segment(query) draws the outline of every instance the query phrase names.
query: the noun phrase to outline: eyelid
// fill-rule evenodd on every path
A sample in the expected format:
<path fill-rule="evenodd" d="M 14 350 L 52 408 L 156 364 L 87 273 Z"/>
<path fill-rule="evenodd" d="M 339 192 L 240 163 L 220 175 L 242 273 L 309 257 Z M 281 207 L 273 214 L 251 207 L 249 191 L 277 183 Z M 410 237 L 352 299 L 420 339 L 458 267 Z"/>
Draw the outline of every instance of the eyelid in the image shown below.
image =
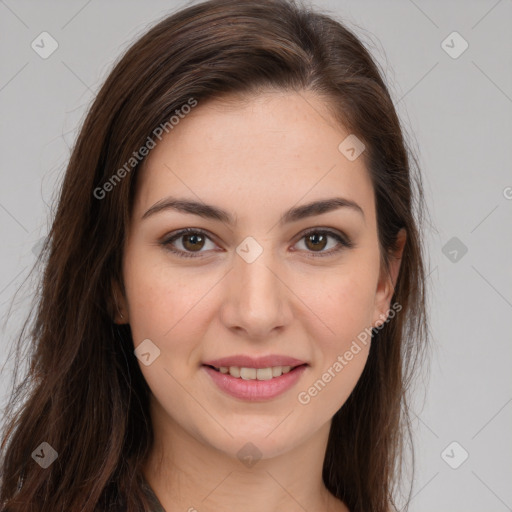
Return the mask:
<path fill-rule="evenodd" d="M 200 251 L 195 254 L 192 252 L 183 251 L 175 248 L 172 246 L 172 242 L 187 234 L 200 234 L 214 242 L 216 237 L 211 234 L 207 231 L 201 228 L 184 228 L 164 236 L 160 243 L 167 250 L 175 254 L 179 257 L 189 258 L 202 257 L 201 254 L 206 251 Z"/>
<path fill-rule="evenodd" d="M 344 233 L 338 230 L 332 228 L 320 227 L 312 227 L 300 232 L 294 245 L 310 234 L 317 233 L 329 236 L 338 241 L 340 247 L 326 251 L 320 251 L 315 253 L 315 251 L 297 251 L 300 252 L 305 252 L 312 257 L 326 257 L 339 253 L 343 250 L 355 247 L 354 242 Z M 172 242 L 187 234 L 200 234 L 211 240 L 214 244 L 216 237 L 207 231 L 201 228 L 189 228 L 181 229 L 163 237 L 160 243 L 166 249 L 180 257 L 189 258 L 202 258 L 201 254 L 208 251 L 189 252 L 177 249 L 172 246 Z"/>
<path fill-rule="evenodd" d="M 337 240 L 340 245 L 336 248 L 327 251 L 321 251 L 317 252 L 313 251 L 305 251 L 309 257 L 327 257 L 338 254 L 344 250 L 355 247 L 355 243 L 344 233 L 336 229 L 324 227 L 314 227 L 312 228 L 308 228 L 298 235 L 296 243 L 297 243 L 305 237 L 314 233 L 320 233 L 331 237 Z"/>

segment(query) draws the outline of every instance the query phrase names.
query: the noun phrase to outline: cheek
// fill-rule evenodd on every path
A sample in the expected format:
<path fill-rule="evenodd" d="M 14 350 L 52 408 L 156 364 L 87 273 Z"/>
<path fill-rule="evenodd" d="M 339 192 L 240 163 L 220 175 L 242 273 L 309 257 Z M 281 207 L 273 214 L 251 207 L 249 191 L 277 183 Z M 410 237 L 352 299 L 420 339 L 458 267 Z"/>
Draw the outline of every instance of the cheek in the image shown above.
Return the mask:
<path fill-rule="evenodd" d="M 310 289 L 315 291 L 309 295 L 308 302 L 312 311 L 316 312 L 323 322 L 330 329 L 324 329 L 326 335 L 322 336 L 326 350 L 340 350 L 362 331 L 367 327 L 371 326 L 373 315 L 375 297 L 376 277 L 372 272 L 352 267 L 349 270 L 324 276 L 324 279 L 317 279 L 311 284 Z M 366 268 L 371 269 L 370 265 Z"/>
<path fill-rule="evenodd" d="M 333 276 L 323 282 L 323 293 L 318 292 L 314 295 L 312 308 L 329 328 L 319 327 L 311 333 L 314 340 L 315 362 L 310 375 L 298 392 L 297 399 L 305 414 L 316 419 L 320 423 L 335 414 L 345 402 L 356 385 L 366 365 L 371 341 L 371 325 L 374 296 L 372 275 L 352 274 Z"/>
<path fill-rule="evenodd" d="M 201 337 L 198 317 L 205 294 L 212 285 L 190 277 L 169 268 L 165 268 L 159 263 L 151 265 L 147 258 L 137 259 L 132 255 L 126 266 L 125 283 L 134 349 L 145 340 L 149 339 L 159 349 L 158 356 L 147 366 L 140 359 L 139 366 L 146 381 L 154 394 L 167 411 L 178 410 L 183 407 L 182 398 L 183 390 L 179 384 L 186 380 L 194 370 L 186 364 L 199 349 Z"/>
<path fill-rule="evenodd" d="M 125 268 L 125 283 L 132 331 L 135 343 L 141 337 L 168 339 L 174 331 L 179 330 L 180 324 L 187 323 L 189 317 L 207 290 L 207 284 L 183 272 L 173 270 L 159 261 L 152 263 L 148 257 L 140 253 L 135 252 L 127 258 Z"/>
<path fill-rule="evenodd" d="M 201 341 L 204 337 L 205 326 L 209 323 L 214 312 L 211 303 L 212 295 L 221 276 L 198 268 L 178 269 L 160 260 L 151 263 L 149 258 L 141 253 L 140 255 L 132 253 L 126 260 L 125 284 L 129 311 L 131 330 L 135 349 L 143 340 L 149 339 L 160 351 L 159 355 L 150 366 L 140 365 L 142 372 L 150 385 L 168 387 L 170 383 L 168 372 L 180 381 L 189 378 L 196 370 L 196 362 L 200 359 Z"/>

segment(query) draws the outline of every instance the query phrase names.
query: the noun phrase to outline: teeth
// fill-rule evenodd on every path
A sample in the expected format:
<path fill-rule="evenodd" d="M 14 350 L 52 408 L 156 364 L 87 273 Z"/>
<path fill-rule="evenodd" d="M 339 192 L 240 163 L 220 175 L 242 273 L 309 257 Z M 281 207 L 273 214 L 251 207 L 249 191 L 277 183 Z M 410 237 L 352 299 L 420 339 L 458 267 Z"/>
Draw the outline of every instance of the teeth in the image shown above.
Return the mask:
<path fill-rule="evenodd" d="M 273 377 L 277 377 L 281 375 L 282 373 L 282 367 L 278 366 L 279 367 L 273 367 L 272 370 L 272 375 Z"/>
<path fill-rule="evenodd" d="M 229 367 L 229 372 L 232 377 L 239 378 L 241 375 L 240 368 L 238 367 Z"/>
<path fill-rule="evenodd" d="M 257 369 L 256 374 L 257 381 L 258 380 L 269 380 L 273 378 L 273 369 L 271 368 L 263 368 L 261 369 Z"/>
<path fill-rule="evenodd" d="M 279 366 L 255 369 L 257 368 L 237 367 L 233 366 L 231 367 L 221 367 L 217 369 L 221 372 L 219 373 L 227 374 L 229 373 L 232 377 L 239 378 L 246 380 L 269 380 L 278 377 L 291 371 L 292 367 L 290 366 Z"/>
<path fill-rule="evenodd" d="M 249 368 L 241 367 L 239 373 L 240 373 L 240 377 L 245 380 L 253 380 L 257 378 L 257 369 L 253 368 Z"/>

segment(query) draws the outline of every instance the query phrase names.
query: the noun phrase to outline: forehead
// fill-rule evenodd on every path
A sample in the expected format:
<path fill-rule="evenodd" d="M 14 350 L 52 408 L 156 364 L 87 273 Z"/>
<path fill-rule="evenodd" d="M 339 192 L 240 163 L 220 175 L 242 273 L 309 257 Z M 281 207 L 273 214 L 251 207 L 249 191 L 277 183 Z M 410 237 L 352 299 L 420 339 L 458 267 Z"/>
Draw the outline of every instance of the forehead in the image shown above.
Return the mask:
<path fill-rule="evenodd" d="M 310 92 L 267 92 L 241 100 L 235 97 L 199 103 L 190 113 L 184 116 L 149 154 L 139 177 L 135 209 L 139 214 L 167 194 L 218 204 L 242 215 L 253 210 L 277 212 L 297 203 L 341 195 L 360 203 L 369 216 L 373 215 L 373 188 L 362 157 L 350 162 L 338 148 L 341 142 L 350 134 L 344 127 L 335 122 L 323 100 Z"/>

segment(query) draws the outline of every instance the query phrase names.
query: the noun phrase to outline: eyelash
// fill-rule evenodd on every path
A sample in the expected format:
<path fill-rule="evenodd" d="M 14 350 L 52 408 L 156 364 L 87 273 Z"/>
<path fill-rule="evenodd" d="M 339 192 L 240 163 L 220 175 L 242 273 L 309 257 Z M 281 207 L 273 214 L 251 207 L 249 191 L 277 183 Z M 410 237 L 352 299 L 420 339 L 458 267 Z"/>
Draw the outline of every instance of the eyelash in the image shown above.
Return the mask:
<path fill-rule="evenodd" d="M 339 253 L 341 250 L 353 248 L 355 244 L 347 238 L 345 238 L 332 230 L 315 228 L 303 233 L 299 241 L 308 236 L 315 233 L 317 234 L 328 235 L 334 238 L 340 243 L 341 247 L 325 252 L 316 253 L 313 251 L 308 251 L 311 257 L 327 257 Z M 185 228 L 162 241 L 161 244 L 168 250 L 180 257 L 189 258 L 194 258 L 201 257 L 200 254 L 205 251 L 197 252 L 197 255 L 193 253 L 179 250 L 172 246 L 172 242 L 187 234 L 200 234 L 211 240 L 211 238 L 206 231 L 196 228 Z"/>

